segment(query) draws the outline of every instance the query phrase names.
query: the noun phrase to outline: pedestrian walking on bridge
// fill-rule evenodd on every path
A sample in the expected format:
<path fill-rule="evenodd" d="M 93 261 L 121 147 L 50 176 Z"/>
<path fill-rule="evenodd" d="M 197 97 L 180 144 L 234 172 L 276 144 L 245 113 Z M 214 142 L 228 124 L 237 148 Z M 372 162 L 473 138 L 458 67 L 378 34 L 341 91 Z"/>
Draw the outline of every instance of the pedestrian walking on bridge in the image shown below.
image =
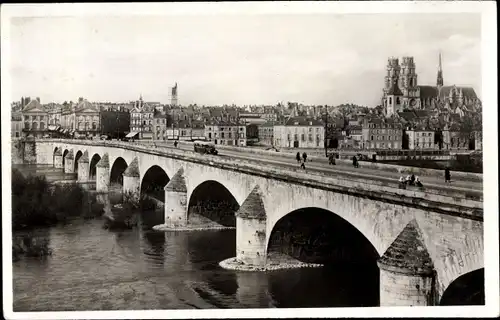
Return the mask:
<path fill-rule="evenodd" d="M 297 152 L 296 157 L 297 163 L 300 163 L 301 161 L 301 157 L 300 152 Z"/>
<path fill-rule="evenodd" d="M 330 153 L 329 160 L 329 164 L 332 165 L 336 165 L 335 161 L 335 157 L 333 153 L 331 155 Z"/>
<path fill-rule="evenodd" d="M 445 169 L 445 183 L 451 183 L 451 173 L 449 168 L 447 166 Z"/>
<path fill-rule="evenodd" d="M 357 156 L 353 156 L 352 161 L 353 159 L 353 164 L 354 168 L 358 168 L 359 166 L 358 161 L 356 157 Z"/>
<path fill-rule="evenodd" d="M 305 151 L 302 155 L 304 162 L 308 161 L 307 160 L 307 155 Z"/>
<path fill-rule="evenodd" d="M 306 169 L 305 166 L 305 160 L 301 162 L 301 166 L 300 167 L 305 170 Z"/>

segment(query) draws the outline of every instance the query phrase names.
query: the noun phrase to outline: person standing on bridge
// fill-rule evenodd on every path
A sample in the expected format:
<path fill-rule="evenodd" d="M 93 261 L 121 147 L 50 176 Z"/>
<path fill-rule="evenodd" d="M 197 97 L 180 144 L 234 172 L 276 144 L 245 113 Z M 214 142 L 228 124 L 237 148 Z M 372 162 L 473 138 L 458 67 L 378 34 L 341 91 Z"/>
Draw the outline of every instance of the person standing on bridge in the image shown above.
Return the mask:
<path fill-rule="evenodd" d="M 399 181 L 399 186 L 398 184 L 399 189 L 406 189 L 406 184 L 404 179 L 403 176 L 400 176 Z"/>
<path fill-rule="evenodd" d="M 357 156 L 353 156 L 352 161 L 353 159 L 353 164 L 354 168 L 358 168 L 359 166 L 358 161 L 356 157 Z"/>
<path fill-rule="evenodd" d="M 451 183 L 451 175 L 449 167 L 446 167 L 445 170 L 445 183 Z"/>
<path fill-rule="evenodd" d="M 300 163 L 301 161 L 301 157 L 300 152 L 297 152 L 296 157 L 297 163 Z"/>
<path fill-rule="evenodd" d="M 174 147 L 176 147 L 176 149 L 178 145 L 178 141 L 176 140 L 174 143 Z"/>
<path fill-rule="evenodd" d="M 330 153 L 329 160 L 329 164 L 332 165 L 336 165 L 335 161 L 335 157 L 333 153 L 331 155 Z"/>
<path fill-rule="evenodd" d="M 415 185 L 421 189 L 423 189 L 423 185 L 420 180 L 418 176 L 415 178 Z"/>
<path fill-rule="evenodd" d="M 304 163 L 307 161 L 307 155 L 305 151 L 302 155 Z"/>
<path fill-rule="evenodd" d="M 306 169 L 305 166 L 305 158 L 304 161 L 301 162 L 301 166 L 300 167 L 305 170 Z"/>

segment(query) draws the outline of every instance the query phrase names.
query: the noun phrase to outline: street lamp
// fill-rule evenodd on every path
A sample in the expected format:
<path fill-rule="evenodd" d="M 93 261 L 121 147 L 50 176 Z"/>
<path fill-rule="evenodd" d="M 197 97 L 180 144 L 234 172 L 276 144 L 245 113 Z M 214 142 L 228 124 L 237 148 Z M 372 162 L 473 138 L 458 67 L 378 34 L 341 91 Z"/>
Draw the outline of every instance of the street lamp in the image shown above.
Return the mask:
<path fill-rule="evenodd" d="M 324 113 L 324 143 L 325 153 L 325 157 L 328 157 L 327 142 L 327 134 L 328 126 L 327 128 L 328 120 L 328 108 L 326 104 L 324 110 L 325 108 L 323 115 Z"/>

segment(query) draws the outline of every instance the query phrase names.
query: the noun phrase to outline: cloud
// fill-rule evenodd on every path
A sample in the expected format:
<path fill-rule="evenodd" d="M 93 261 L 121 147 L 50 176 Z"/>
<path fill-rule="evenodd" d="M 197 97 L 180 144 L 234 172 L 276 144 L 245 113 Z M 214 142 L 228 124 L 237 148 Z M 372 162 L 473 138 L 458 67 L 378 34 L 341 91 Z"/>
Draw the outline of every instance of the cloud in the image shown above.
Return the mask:
<path fill-rule="evenodd" d="M 349 102 L 371 105 L 379 104 L 388 57 L 409 55 L 415 58 L 420 84 L 435 84 L 438 52 L 443 52 L 445 83 L 468 84 L 481 91 L 480 61 L 480 20 L 477 15 L 459 14 L 409 14 L 321 15 L 201 16 L 152 16 L 14 19 L 11 28 L 11 70 L 14 98 L 25 95 L 40 96 L 44 102 L 53 99 L 57 101 L 74 100 L 83 95 L 91 100 L 126 101 L 137 98 L 140 93 L 148 100 L 169 102 L 169 87 L 178 82 L 181 103 L 214 104 L 230 103 L 245 104 L 275 103 L 279 101 L 296 100 L 304 103 L 333 104 Z"/>

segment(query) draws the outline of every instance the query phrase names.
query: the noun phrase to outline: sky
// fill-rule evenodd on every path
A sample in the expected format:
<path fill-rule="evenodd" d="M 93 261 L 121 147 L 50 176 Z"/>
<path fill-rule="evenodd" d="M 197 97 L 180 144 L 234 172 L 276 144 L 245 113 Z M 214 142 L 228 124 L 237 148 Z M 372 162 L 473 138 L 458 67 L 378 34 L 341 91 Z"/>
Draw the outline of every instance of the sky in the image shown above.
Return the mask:
<path fill-rule="evenodd" d="M 122 102 L 136 100 L 141 94 L 146 101 L 170 102 L 170 89 L 177 81 L 180 104 L 216 105 L 225 104 L 273 104 L 290 101 L 308 104 L 335 105 L 347 102 L 376 107 L 380 102 L 388 57 L 414 56 L 419 84 L 435 85 L 438 60 L 438 52 L 442 53 L 445 85 L 472 86 L 481 98 L 481 19 L 479 14 L 442 13 L 398 14 L 221 15 L 185 16 L 121 16 L 12 18 L 10 36 L 12 95 L 16 101 L 22 96 L 41 97 L 41 103 L 71 101 L 83 97 L 91 101 L 109 101 Z"/>

